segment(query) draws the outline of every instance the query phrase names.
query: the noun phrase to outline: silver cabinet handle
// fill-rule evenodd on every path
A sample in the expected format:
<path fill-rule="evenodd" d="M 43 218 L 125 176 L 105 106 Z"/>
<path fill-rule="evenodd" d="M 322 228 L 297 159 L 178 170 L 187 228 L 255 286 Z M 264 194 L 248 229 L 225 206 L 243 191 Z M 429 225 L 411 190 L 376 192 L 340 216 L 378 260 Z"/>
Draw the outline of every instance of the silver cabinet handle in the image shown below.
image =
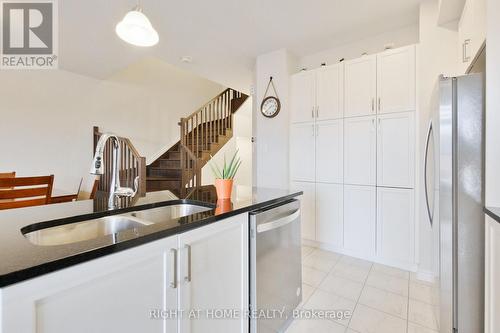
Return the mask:
<path fill-rule="evenodd" d="M 184 280 L 187 282 L 191 282 L 191 246 L 187 244 L 186 243 L 185 248 L 187 251 L 187 276 L 185 276 Z"/>
<path fill-rule="evenodd" d="M 470 61 L 470 57 L 468 56 L 467 55 L 467 46 L 469 45 L 471 41 L 470 39 L 466 39 L 462 45 L 463 49 L 463 63 L 465 63 Z"/>
<path fill-rule="evenodd" d="M 430 207 L 428 194 L 427 179 L 427 170 L 428 152 L 429 148 L 430 138 L 433 128 L 432 121 L 430 121 L 426 138 L 425 146 L 424 159 L 424 189 L 425 199 L 427 211 L 428 216 L 431 227 L 432 227 L 433 223 L 433 218 Z"/>
<path fill-rule="evenodd" d="M 374 104 L 375 106 L 375 100 L 373 97 L 371 100 L 371 109 L 373 113 L 375 111 L 374 107 L 375 108 Z"/>
<path fill-rule="evenodd" d="M 378 111 L 381 111 L 381 99 L 379 96 L 378 101 Z"/>
<path fill-rule="evenodd" d="M 314 117 L 314 112 L 315 108 L 313 105 L 311 112 L 311 115 L 313 119 Z"/>
<path fill-rule="evenodd" d="M 171 288 L 176 289 L 177 287 L 177 250 L 175 249 L 170 249 L 170 252 L 173 258 L 172 259 L 173 266 L 171 270 L 172 274 L 170 285 Z"/>
<path fill-rule="evenodd" d="M 316 118 L 320 117 L 319 116 L 319 106 L 317 106 L 316 109 Z"/>
<path fill-rule="evenodd" d="M 288 224 L 299 218 L 301 213 L 300 209 L 297 209 L 295 212 L 289 215 L 267 223 L 263 224 L 257 226 L 257 233 L 260 233 L 268 231 L 279 228 Z"/>

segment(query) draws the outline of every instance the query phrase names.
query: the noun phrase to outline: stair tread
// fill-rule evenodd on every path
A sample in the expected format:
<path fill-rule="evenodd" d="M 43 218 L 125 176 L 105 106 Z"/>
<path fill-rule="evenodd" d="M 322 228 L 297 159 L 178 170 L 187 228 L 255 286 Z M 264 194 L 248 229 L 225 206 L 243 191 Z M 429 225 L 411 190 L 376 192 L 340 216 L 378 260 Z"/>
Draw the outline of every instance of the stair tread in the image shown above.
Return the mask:
<path fill-rule="evenodd" d="M 150 177 L 152 176 L 148 176 L 147 175 L 146 180 L 157 181 L 179 181 L 181 180 L 177 177 L 160 177 L 156 176 Z"/>

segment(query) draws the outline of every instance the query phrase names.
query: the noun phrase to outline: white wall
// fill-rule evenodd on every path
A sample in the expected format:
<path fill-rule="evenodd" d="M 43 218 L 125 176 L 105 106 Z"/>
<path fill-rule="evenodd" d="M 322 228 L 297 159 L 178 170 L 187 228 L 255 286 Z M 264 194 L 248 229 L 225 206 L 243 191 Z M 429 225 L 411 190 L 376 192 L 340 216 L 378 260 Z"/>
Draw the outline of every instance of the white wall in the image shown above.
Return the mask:
<path fill-rule="evenodd" d="M 500 2 L 497 0 L 487 0 L 487 39 L 486 62 L 486 161 L 486 206 L 493 206 L 500 207 L 500 108 Z"/>
<path fill-rule="evenodd" d="M 255 91 L 253 103 L 253 135 L 256 139 L 254 146 L 254 168 L 253 181 L 254 185 L 261 187 L 280 188 L 288 188 L 289 184 L 289 96 L 289 84 L 290 74 L 294 72 L 296 65 L 294 58 L 284 49 L 276 51 L 259 56 L 256 61 L 255 74 L 255 81 L 254 85 Z M 260 105 L 264 97 L 265 91 L 271 76 L 272 76 L 281 104 L 281 111 L 275 118 L 267 118 L 262 115 L 260 111 Z"/>
<path fill-rule="evenodd" d="M 87 175 L 92 156 L 92 126 L 96 125 L 105 131 L 111 131 L 131 139 L 142 156 L 150 157 L 179 138 L 178 122 L 181 116 L 187 115 L 222 91 L 224 87 L 154 59 L 147 59 L 123 70 L 107 80 L 99 80 L 60 70 L 34 71 L 1 71 L 0 76 L 0 151 L 2 155 L 0 162 L 0 171 L 16 171 L 19 176 L 55 174 L 54 189 L 70 192 L 76 191 L 81 177 Z"/>
<path fill-rule="evenodd" d="M 417 90 L 419 114 L 417 125 L 418 149 L 417 180 L 420 190 L 418 196 L 418 238 L 417 253 L 419 261 L 419 271 L 424 274 L 431 275 L 438 272 L 439 242 L 438 225 L 431 229 L 427 215 L 423 190 L 423 164 L 424 146 L 431 112 L 439 105 L 438 85 L 440 73 L 449 76 L 454 75 L 458 68 L 458 32 L 437 26 L 438 6 L 438 0 L 424 0 L 420 7 L 420 22 L 419 35 L 420 43 L 417 50 Z"/>
<path fill-rule="evenodd" d="M 297 70 L 304 68 L 311 69 L 319 67 L 322 63 L 333 64 L 337 63 L 342 57 L 346 60 L 352 59 L 360 57 L 364 53 L 373 54 L 384 50 L 384 44 L 393 43 L 395 47 L 399 47 L 414 44 L 418 42 L 418 34 L 419 32 L 418 25 L 412 25 L 401 29 L 388 32 L 349 43 L 338 47 L 327 49 L 324 51 L 305 56 L 299 59 Z"/>
<path fill-rule="evenodd" d="M 233 132 L 233 137 L 221 149 L 218 153 L 213 156 L 213 162 L 222 167 L 225 155 L 228 160 L 232 157 L 236 150 L 238 150 L 238 155 L 241 159 L 242 163 L 235 178 L 235 187 L 252 187 L 252 144 L 251 140 L 252 134 L 252 101 L 249 97 L 233 116 L 234 125 Z M 214 185 L 215 178 L 208 164 L 202 168 L 202 185 Z"/>

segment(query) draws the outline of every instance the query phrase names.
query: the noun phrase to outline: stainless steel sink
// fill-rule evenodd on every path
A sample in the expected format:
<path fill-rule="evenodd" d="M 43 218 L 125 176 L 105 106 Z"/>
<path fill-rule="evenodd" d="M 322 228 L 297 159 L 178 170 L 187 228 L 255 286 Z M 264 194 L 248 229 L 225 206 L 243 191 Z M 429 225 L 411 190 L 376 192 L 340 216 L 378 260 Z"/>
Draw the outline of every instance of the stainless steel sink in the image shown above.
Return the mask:
<path fill-rule="evenodd" d="M 130 229 L 138 228 L 145 225 L 144 223 L 119 215 L 117 216 L 111 216 L 80 222 L 63 225 L 42 229 L 27 233 L 24 235 L 28 240 L 34 244 L 47 246 L 52 245 L 57 245 L 68 244 L 96 238 L 103 236 L 115 234 L 122 231 Z"/>
<path fill-rule="evenodd" d="M 132 212 L 133 213 L 124 214 L 124 216 L 129 216 L 135 219 L 141 220 L 145 224 L 151 224 L 164 222 L 177 219 L 181 217 L 187 216 L 206 211 L 212 210 L 212 208 L 197 205 L 189 204 L 181 204 L 177 205 L 173 205 L 155 208 L 147 210 Z"/>
<path fill-rule="evenodd" d="M 126 230 L 143 227 L 147 225 L 175 220 L 182 217 L 210 210 L 213 209 L 208 207 L 189 204 L 179 204 L 128 213 L 114 216 L 110 216 L 96 219 L 46 228 L 26 233 L 23 235 L 33 244 L 46 246 L 68 244 L 92 239 L 108 235 L 112 235 Z"/>

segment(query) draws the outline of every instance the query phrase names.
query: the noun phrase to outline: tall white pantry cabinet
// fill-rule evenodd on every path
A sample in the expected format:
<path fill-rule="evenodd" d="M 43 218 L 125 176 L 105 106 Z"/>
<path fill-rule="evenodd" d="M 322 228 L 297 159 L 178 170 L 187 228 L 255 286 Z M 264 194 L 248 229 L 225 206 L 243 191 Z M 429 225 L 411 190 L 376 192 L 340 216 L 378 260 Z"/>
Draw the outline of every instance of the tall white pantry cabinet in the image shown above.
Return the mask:
<path fill-rule="evenodd" d="M 305 194 L 303 198 L 302 236 L 305 241 L 346 254 L 387 264 L 405 269 L 415 270 L 415 197 L 414 193 L 416 161 L 415 152 L 416 86 L 415 45 L 411 45 L 312 70 L 300 72 L 291 76 L 290 173 L 291 188 L 303 190 Z"/>

